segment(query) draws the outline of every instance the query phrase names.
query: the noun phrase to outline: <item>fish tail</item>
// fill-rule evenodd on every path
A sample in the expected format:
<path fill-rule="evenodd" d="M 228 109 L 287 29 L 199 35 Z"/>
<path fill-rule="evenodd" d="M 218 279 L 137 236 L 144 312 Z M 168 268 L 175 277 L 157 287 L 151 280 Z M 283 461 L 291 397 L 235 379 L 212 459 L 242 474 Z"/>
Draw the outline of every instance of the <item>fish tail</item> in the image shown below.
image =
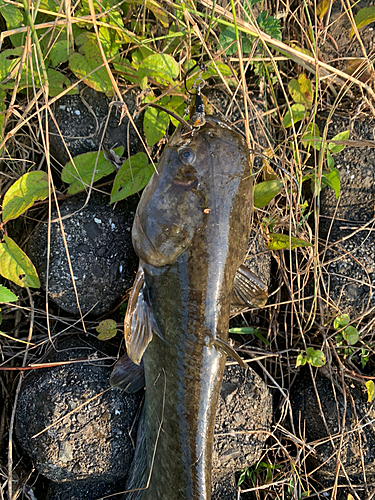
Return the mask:
<path fill-rule="evenodd" d="M 133 460 L 129 472 L 126 484 L 126 492 L 122 498 L 122 500 L 141 500 L 148 478 L 147 469 L 146 435 L 145 422 L 145 406 L 143 406 L 138 425 L 136 448 Z"/>

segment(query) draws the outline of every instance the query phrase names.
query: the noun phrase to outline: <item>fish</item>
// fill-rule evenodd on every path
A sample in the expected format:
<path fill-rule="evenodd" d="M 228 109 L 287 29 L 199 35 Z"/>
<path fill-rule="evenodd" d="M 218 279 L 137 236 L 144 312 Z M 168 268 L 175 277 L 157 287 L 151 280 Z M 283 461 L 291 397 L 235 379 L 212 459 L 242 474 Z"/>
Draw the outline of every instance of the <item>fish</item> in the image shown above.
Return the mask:
<path fill-rule="evenodd" d="M 143 192 L 136 213 L 132 231 L 133 246 L 140 260 L 125 319 L 125 339 L 127 354 L 114 368 L 111 384 L 131 391 L 142 386 L 143 369 L 146 388 L 144 404 L 138 430 L 136 450 L 126 488 L 131 491 L 123 496 L 124 500 L 207 500 L 211 498 L 211 472 L 215 417 L 227 354 L 233 357 L 244 366 L 243 361 L 228 343 L 230 305 L 241 306 L 251 304 L 260 307 L 267 301 L 267 286 L 242 265 L 246 254 L 253 207 L 253 182 L 250 153 L 243 137 L 218 117 L 207 115 L 199 128 L 179 126 L 165 147 L 158 163 L 158 169 Z"/>

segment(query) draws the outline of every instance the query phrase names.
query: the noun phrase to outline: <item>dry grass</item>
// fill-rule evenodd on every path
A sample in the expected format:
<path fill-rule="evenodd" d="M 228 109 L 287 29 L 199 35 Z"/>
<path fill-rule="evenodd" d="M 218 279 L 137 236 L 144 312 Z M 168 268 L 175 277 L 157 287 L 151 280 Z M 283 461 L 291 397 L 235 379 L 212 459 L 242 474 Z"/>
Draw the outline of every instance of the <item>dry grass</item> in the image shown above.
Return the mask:
<path fill-rule="evenodd" d="M 254 20 L 239 3 L 225 8 L 216 4 L 213 21 L 189 1 L 182 12 L 179 5 L 169 5 L 170 21 L 178 18 L 180 29 L 188 30 L 189 35 L 177 45 L 174 55 L 180 63 L 190 58 L 191 51 L 198 46 L 199 56 L 214 65 L 225 57 L 216 49 L 218 20 L 236 24 L 240 32 L 256 35 L 257 39 L 250 54 L 243 54 L 238 41 L 239 55 L 225 60 L 236 70 L 236 85 L 230 87 L 223 75 L 215 84 L 227 93 L 229 106 L 218 111 L 229 118 L 239 112 L 248 143 L 254 151 L 265 154 L 291 174 L 287 176 L 275 168 L 277 175 L 285 183 L 282 192 L 264 209 L 256 211 L 254 223 L 262 227 L 264 236 L 277 231 L 312 242 L 312 246 L 294 250 L 272 251 L 275 281 L 268 305 L 258 314 L 262 333 L 269 343 L 267 347 L 257 341 L 240 349 L 263 374 L 274 395 L 275 406 L 274 423 L 262 460 L 274 466 L 273 479 L 265 484 L 265 473 L 258 474 L 256 484 L 239 490 L 237 499 L 299 499 L 305 496 L 320 498 L 342 498 L 371 499 L 375 494 L 374 475 L 367 480 L 365 458 L 361 448 L 358 455 L 363 471 L 355 479 L 341 458 L 343 443 L 348 439 L 347 414 L 339 409 L 342 400 L 353 414 L 357 424 L 352 431 L 364 447 L 362 428 L 372 424 L 371 416 L 357 409 L 350 390 L 353 379 L 360 384 L 370 380 L 350 358 L 344 359 L 336 345 L 332 321 L 342 310 L 330 297 L 326 277 L 331 259 L 342 260 L 342 245 L 360 231 L 372 229 L 372 221 L 359 226 L 347 236 L 334 243 L 319 238 L 321 193 L 308 194 L 296 189 L 293 177 L 300 182 L 307 169 L 314 172 L 317 185 L 321 184 L 324 166 L 324 155 L 312 149 L 309 156 L 302 143 L 300 122 L 287 129 L 282 124 L 282 116 L 294 105 L 287 88 L 288 82 L 304 71 L 314 84 L 312 113 L 303 123 L 320 119 L 323 142 L 332 136 L 331 121 L 336 113 L 353 120 L 362 116 L 372 117 L 374 108 L 372 65 L 373 56 L 354 24 L 355 11 L 349 1 L 336 0 L 322 20 L 317 19 L 315 2 L 278 2 L 276 12 L 272 2 L 257 4 L 256 9 L 267 10 L 282 20 L 284 42 L 273 39 L 259 29 Z M 2 197 L 13 182 L 30 169 L 47 171 L 50 184 L 49 203 L 40 203 L 15 224 L 6 226 L 5 231 L 19 231 L 19 246 L 24 247 L 36 221 L 40 220 L 65 198 L 65 186 L 57 181 L 59 170 L 50 154 L 48 122 L 53 115 L 51 105 L 83 80 L 77 81 L 55 97 L 49 97 L 44 65 L 38 41 L 43 30 L 56 34 L 65 26 L 71 41 L 73 24 L 84 21 L 97 37 L 105 68 L 112 82 L 114 100 L 121 101 L 131 86 L 115 72 L 101 45 L 98 28 L 107 24 L 101 21 L 102 15 L 89 0 L 90 15 L 78 19 L 76 5 L 62 2 L 58 13 L 39 8 L 49 19 L 34 25 L 35 13 L 32 4 L 11 2 L 28 12 L 29 25 L 1 32 L 0 51 L 10 48 L 10 36 L 23 33 L 25 37 L 21 65 L 13 71 L 14 89 L 9 91 L 3 112 L 5 133 L 0 145 L 0 192 Z M 92 332 L 97 322 L 83 318 L 76 319 L 50 312 L 47 296 L 41 291 L 16 289 L 19 299 L 16 305 L 6 304 L 2 307 L 4 332 L 19 342 L 0 335 L 0 382 L 0 499 L 29 498 L 26 484 L 36 476 L 14 441 L 14 417 L 22 376 L 14 367 L 26 367 L 38 362 L 53 341 L 70 329 Z M 306 429 L 293 408 L 290 393 L 301 369 L 295 367 L 298 353 L 310 346 L 324 351 L 327 363 L 321 370 L 308 366 L 324 425 L 322 439 L 308 442 L 305 436 Z M 345 54 L 326 58 L 325 45 L 342 17 L 354 28 L 354 40 L 361 48 L 362 66 L 350 76 L 345 71 L 349 61 Z M 316 383 L 319 370 L 330 382 L 337 405 L 337 430 L 332 434 Z M 374 306 L 351 320 L 357 325 L 363 345 L 367 346 L 372 367 Z M 324 440 L 332 445 L 331 476 L 325 484 L 316 479 L 318 471 L 311 468 L 312 459 L 320 458 L 318 448 Z M 32 66 L 32 57 L 37 59 L 43 87 L 34 83 L 21 93 L 19 89 L 22 66 Z M 151 14 L 135 4 L 131 19 L 139 19 L 140 26 L 150 22 Z M 259 79 L 248 69 L 267 64 L 266 73 Z M 210 0 L 200 0 L 199 5 L 211 11 L 213 4 Z M 255 315 L 243 314 L 241 320 L 251 325 Z M 352 148 L 363 147 L 363 143 L 349 140 L 345 143 Z M 154 35 L 163 31 L 153 20 Z M 364 81 L 361 77 L 367 71 L 371 77 Z M 309 55 L 297 49 L 296 45 L 309 51 Z M 89 186 L 87 200 L 95 187 Z M 158 42 L 152 42 L 154 49 L 158 50 Z M 332 14 L 334 7 L 341 15 Z"/>

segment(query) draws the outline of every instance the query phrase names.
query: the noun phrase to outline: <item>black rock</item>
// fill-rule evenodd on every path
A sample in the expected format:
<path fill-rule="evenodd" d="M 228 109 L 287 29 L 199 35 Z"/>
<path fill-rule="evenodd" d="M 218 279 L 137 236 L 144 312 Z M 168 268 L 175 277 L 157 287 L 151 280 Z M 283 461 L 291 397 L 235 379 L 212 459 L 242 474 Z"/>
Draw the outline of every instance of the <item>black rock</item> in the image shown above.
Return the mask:
<path fill-rule="evenodd" d="M 109 197 L 94 191 L 85 207 L 86 194 L 77 195 L 60 204 L 61 215 L 74 278 L 72 278 L 57 212 L 53 210 L 51 228 L 51 241 L 48 288 L 48 295 L 65 311 L 78 315 L 79 309 L 72 279 L 76 288 L 82 314 L 90 312 L 98 315 L 109 311 L 115 302 L 132 286 L 138 260 L 134 252 L 131 241 L 131 231 L 138 198 L 134 197 L 117 204 L 115 208 L 109 205 Z M 30 239 L 28 252 L 38 271 L 41 280 L 42 288 L 46 288 L 47 245 L 48 225 L 45 223 L 37 227 Z"/>

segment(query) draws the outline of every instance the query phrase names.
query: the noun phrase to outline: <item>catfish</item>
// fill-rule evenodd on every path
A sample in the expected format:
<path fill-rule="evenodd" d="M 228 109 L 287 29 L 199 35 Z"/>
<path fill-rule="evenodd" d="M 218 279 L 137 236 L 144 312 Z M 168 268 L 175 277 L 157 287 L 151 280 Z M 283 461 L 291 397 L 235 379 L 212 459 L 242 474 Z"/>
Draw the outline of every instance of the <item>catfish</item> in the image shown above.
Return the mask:
<path fill-rule="evenodd" d="M 125 319 L 125 339 L 127 354 L 114 368 L 111 383 L 132 392 L 142 386 L 143 369 L 136 369 L 143 362 L 146 389 L 144 405 L 138 428 L 136 451 L 126 487 L 129 492 L 123 498 L 129 500 L 207 500 L 211 498 L 212 454 L 215 418 L 227 353 L 245 365 L 228 343 L 228 329 L 231 304 L 239 307 L 249 303 L 261 308 L 267 300 L 267 287 L 242 264 L 246 253 L 253 206 L 253 184 L 249 150 L 243 137 L 216 116 L 206 116 L 203 124 L 198 128 L 179 126 L 164 149 L 155 173 L 143 193 L 136 212 L 132 233 L 133 245 L 140 261 Z"/>

